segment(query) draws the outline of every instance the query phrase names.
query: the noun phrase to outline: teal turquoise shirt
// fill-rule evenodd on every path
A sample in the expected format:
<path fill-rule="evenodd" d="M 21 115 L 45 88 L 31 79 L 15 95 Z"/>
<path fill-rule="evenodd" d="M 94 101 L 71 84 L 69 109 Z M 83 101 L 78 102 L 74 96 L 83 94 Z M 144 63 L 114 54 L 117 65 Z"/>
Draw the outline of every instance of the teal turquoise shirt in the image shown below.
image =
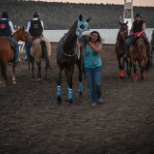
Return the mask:
<path fill-rule="evenodd" d="M 84 67 L 89 68 L 93 68 L 100 67 L 102 65 L 102 61 L 100 57 L 99 53 L 95 52 L 89 45 L 86 45 L 85 52 Z"/>

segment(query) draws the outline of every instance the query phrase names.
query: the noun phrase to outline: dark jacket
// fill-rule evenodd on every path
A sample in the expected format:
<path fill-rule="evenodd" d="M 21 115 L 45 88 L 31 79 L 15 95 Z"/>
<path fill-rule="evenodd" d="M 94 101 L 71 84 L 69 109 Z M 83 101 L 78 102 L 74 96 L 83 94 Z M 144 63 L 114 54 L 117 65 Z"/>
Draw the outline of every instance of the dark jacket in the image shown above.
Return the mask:
<path fill-rule="evenodd" d="M 39 20 L 31 20 L 30 23 L 31 21 L 31 25 L 29 31 L 29 32 L 31 36 L 36 37 L 41 36 L 43 31 L 43 26 L 42 28 L 41 21 Z"/>
<path fill-rule="evenodd" d="M 0 36 L 8 36 L 6 37 L 11 36 L 11 32 L 9 24 L 9 20 L 2 20 L 1 18 L 0 23 Z"/>

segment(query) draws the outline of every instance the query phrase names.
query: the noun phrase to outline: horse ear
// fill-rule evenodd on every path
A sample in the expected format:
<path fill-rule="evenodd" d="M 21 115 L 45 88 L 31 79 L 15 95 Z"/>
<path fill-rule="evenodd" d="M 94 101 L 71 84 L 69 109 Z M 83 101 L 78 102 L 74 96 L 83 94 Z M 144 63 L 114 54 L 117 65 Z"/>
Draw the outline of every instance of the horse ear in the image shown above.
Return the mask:
<path fill-rule="evenodd" d="M 25 30 L 25 28 L 26 27 L 22 26 L 22 30 Z"/>
<path fill-rule="evenodd" d="M 91 19 L 91 17 L 86 20 L 88 23 Z"/>
<path fill-rule="evenodd" d="M 120 20 L 119 23 L 121 25 L 123 25 Z"/>
<path fill-rule="evenodd" d="M 127 22 L 125 23 L 127 26 L 128 22 L 128 19 Z"/>
<path fill-rule="evenodd" d="M 82 21 L 82 14 L 79 15 L 79 20 Z"/>

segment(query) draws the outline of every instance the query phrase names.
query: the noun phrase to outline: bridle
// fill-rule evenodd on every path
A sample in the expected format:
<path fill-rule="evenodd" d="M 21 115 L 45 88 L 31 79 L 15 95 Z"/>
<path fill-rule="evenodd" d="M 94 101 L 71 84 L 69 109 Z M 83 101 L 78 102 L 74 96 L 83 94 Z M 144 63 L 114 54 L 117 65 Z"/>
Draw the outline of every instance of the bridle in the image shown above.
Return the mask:
<path fill-rule="evenodd" d="M 122 39 L 125 40 L 126 40 L 126 34 L 128 34 L 128 30 L 124 30 L 126 31 L 121 31 L 119 32 Z"/>

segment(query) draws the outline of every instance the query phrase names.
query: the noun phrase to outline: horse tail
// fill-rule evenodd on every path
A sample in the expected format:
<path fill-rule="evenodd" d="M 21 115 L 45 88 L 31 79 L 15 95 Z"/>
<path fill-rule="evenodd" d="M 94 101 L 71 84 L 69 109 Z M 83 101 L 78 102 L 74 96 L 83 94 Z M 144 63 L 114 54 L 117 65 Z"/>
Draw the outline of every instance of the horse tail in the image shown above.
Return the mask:
<path fill-rule="evenodd" d="M 40 45 L 41 43 L 42 54 L 42 58 L 44 58 L 46 62 L 46 67 L 51 69 L 49 56 L 48 55 L 47 48 L 46 44 L 44 40 L 41 40 Z"/>

